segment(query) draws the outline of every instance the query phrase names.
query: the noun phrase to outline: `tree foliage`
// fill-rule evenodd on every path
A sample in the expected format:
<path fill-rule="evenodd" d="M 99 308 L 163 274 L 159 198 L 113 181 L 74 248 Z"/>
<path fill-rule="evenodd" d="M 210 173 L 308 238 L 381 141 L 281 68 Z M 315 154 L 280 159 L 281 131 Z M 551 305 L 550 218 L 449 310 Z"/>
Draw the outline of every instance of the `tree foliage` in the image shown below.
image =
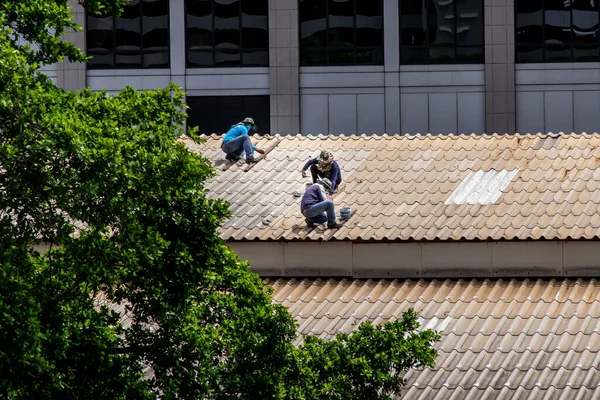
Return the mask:
<path fill-rule="evenodd" d="M 41 65 L 67 59 L 84 61 L 82 52 L 60 38 L 66 30 L 76 29 L 65 0 L 10 0 L 0 3 L 0 24 L 6 27 L 0 34 L 0 398 L 19 399 L 121 399 L 280 398 L 301 399 L 388 398 L 403 387 L 401 372 L 413 367 L 433 366 L 436 354 L 432 346 L 440 335 L 432 330 L 418 331 L 417 315 L 410 309 L 401 320 L 380 326 L 362 325 L 356 333 L 340 335 L 329 343 L 308 336 L 304 345 L 293 347 L 297 325 L 284 307 L 274 305 L 261 280 L 218 238 L 218 227 L 229 214 L 226 202 L 208 199 L 203 184 L 216 173 L 206 158 L 189 152 L 176 136 L 185 119 L 183 94 L 174 84 L 164 89 L 140 92 L 126 87 L 116 96 L 88 91 L 64 92 L 38 71 Z M 85 5 L 95 12 L 116 13 L 127 0 L 86 0 Z M 40 253 L 39 243 L 50 244 Z"/>

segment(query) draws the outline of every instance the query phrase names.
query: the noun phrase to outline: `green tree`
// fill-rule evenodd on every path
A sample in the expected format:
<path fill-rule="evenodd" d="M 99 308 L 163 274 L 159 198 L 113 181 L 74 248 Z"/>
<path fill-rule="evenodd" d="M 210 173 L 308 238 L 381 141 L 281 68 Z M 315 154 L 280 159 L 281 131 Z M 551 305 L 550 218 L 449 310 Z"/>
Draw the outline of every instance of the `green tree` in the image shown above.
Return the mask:
<path fill-rule="evenodd" d="M 189 152 L 176 137 L 185 119 L 183 95 L 175 85 L 159 90 L 139 92 L 127 87 L 115 96 L 88 91 L 64 92 L 38 71 L 41 65 L 63 60 L 85 61 L 85 54 L 62 39 L 64 32 L 75 28 L 66 0 L 4 0 L 0 9 L 0 40 L 0 398 L 17 399 L 120 399 L 283 398 L 304 399 L 385 398 L 398 392 L 404 383 L 400 373 L 408 368 L 433 365 L 437 353 L 432 347 L 440 335 L 430 330 L 419 331 L 415 311 L 406 312 L 402 320 L 379 326 L 364 325 L 355 333 L 326 342 L 310 337 L 298 349 L 291 344 L 296 334 L 296 324 L 285 308 L 272 304 L 269 290 L 264 290 L 262 281 L 218 238 L 218 227 L 229 214 L 226 202 L 207 198 L 204 183 L 216 173 L 204 157 Z M 87 0 L 84 5 L 95 12 L 114 13 L 128 0 Z M 39 243 L 50 244 L 40 252 Z"/>

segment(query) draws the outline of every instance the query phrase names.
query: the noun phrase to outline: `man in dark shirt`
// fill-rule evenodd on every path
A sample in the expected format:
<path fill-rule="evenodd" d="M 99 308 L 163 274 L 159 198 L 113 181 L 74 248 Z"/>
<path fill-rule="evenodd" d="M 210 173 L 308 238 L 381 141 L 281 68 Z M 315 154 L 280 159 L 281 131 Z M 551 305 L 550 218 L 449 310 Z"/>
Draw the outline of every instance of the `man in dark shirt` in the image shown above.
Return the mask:
<path fill-rule="evenodd" d="M 341 225 L 336 222 L 335 209 L 332 196 L 328 194 L 331 190 L 331 182 L 325 178 L 323 179 L 319 179 L 316 184 L 311 185 L 305 192 L 301 201 L 301 214 L 306 217 L 306 222 L 309 227 L 314 227 L 316 223 L 320 223 L 327 222 L 327 227 L 331 229 L 341 227 Z"/>
<path fill-rule="evenodd" d="M 332 153 L 323 149 L 318 157 L 308 160 L 303 167 L 301 172 L 303 177 L 306 177 L 306 170 L 310 167 L 313 183 L 316 183 L 319 177 L 329 179 L 331 182 L 331 193 L 337 193 L 339 185 L 342 181 L 341 171 L 337 161 L 335 161 Z"/>

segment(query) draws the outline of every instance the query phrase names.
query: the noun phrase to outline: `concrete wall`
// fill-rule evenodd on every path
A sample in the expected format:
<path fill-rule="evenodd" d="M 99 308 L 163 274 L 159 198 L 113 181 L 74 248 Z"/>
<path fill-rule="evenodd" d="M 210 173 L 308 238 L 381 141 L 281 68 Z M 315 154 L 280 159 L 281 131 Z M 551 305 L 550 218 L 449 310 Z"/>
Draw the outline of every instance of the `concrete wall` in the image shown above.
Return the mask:
<path fill-rule="evenodd" d="M 66 61 L 57 65 L 57 85 L 67 90 L 78 90 L 86 88 L 86 65 L 82 63 L 73 63 Z M 69 0 L 69 4 L 75 16 L 75 21 L 78 25 L 85 26 L 85 11 L 77 0 Z M 85 35 L 84 31 L 80 32 L 71 32 L 64 37 L 81 49 L 86 49 Z"/>
<path fill-rule="evenodd" d="M 430 133 L 434 134 L 457 133 L 483 133 L 485 129 L 485 80 L 484 67 L 480 65 L 434 65 L 430 66 L 402 66 L 400 73 L 400 105 L 401 133 Z"/>
<path fill-rule="evenodd" d="M 364 133 L 369 134 L 396 133 L 482 133 L 485 129 L 485 80 L 483 65 L 438 65 L 434 66 L 401 66 L 398 72 L 385 72 L 384 67 L 374 66 L 340 67 L 300 67 L 301 131 L 305 134 L 317 134 Z M 386 113 L 392 113 L 397 118 L 387 118 Z"/>
<path fill-rule="evenodd" d="M 295 96 L 292 89 L 287 90 L 287 84 L 293 81 L 293 73 L 285 74 L 290 67 L 291 59 L 286 59 L 284 54 L 292 53 L 288 47 L 295 43 L 296 49 L 295 62 L 297 66 L 297 41 L 291 41 L 291 35 L 297 35 L 297 31 L 290 30 L 289 18 L 295 17 L 290 9 L 281 10 L 282 7 L 291 7 L 297 3 L 293 1 L 281 1 L 269 0 L 269 20 L 271 32 L 270 41 L 270 67 L 252 68 L 186 68 L 185 45 L 185 15 L 184 2 L 180 0 L 170 0 L 170 69 L 133 69 L 91 70 L 87 71 L 87 85 L 94 90 L 105 90 L 115 95 L 123 86 L 128 85 L 140 90 L 163 88 L 172 81 L 183 88 L 191 96 L 222 96 L 271 95 L 271 121 L 272 131 L 283 129 L 282 133 L 297 133 L 299 120 L 298 89 L 296 83 Z M 282 31 L 278 31 L 275 22 L 282 12 L 289 14 L 287 26 L 280 23 L 280 27 L 287 27 Z M 286 48 L 282 43 L 277 44 L 276 38 L 283 35 L 284 31 L 289 36 Z M 294 114 L 291 110 L 292 104 L 296 105 Z M 296 123 L 292 122 L 295 114 Z M 283 119 L 286 123 L 279 124 Z"/>
<path fill-rule="evenodd" d="M 58 69 L 56 64 L 52 64 L 50 65 L 46 65 L 41 67 L 40 70 L 53 81 L 54 84 L 57 84 L 57 76 L 58 72 L 57 69 Z"/>
<path fill-rule="evenodd" d="M 302 134 L 353 133 L 381 134 L 418 133 L 483 133 L 485 129 L 485 70 L 483 65 L 433 65 L 399 66 L 399 13 L 397 0 L 384 0 L 384 65 L 371 67 L 358 66 L 344 67 L 300 67 L 300 125 Z"/>
<path fill-rule="evenodd" d="M 244 260 L 249 260 L 253 271 L 264 277 L 278 277 L 349 276 L 359 278 L 417 278 L 421 277 L 436 278 L 467 277 L 572 276 L 576 277 L 597 276 L 600 270 L 600 241 L 526 241 L 520 242 L 468 242 L 446 243 L 363 243 L 341 242 L 231 242 L 227 244 Z"/>
<path fill-rule="evenodd" d="M 82 63 L 73 63 L 65 60 L 65 62 L 44 66 L 41 69 L 46 75 L 50 77 L 55 84 L 60 87 L 67 90 L 78 90 L 86 88 L 86 65 Z M 77 24 L 85 27 L 85 11 L 77 0 L 69 0 L 68 2 L 74 15 L 74 19 Z M 85 50 L 85 35 L 84 30 L 80 32 L 69 32 L 63 37 L 78 47 Z"/>
<path fill-rule="evenodd" d="M 385 119 L 385 108 L 384 71 L 382 66 L 360 66 L 356 67 L 300 67 L 300 86 L 301 130 L 303 134 L 382 133 L 386 132 Z"/>
<path fill-rule="evenodd" d="M 514 0 L 485 0 L 484 7 L 484 26 L 486 95 L 485 112 L 486 123 L 485 130 L 489 133 L 514 133 L 516 113 L 515 102 L 515 50 L 514 39 L 515 31 Z"/>
<path fill-rule="evenodd" d="M 263 68 L 185 68 L 185 13 L 183 0 L 170 0 L 170 69 L 110 70 L 86 70 L 85 65 L 66 63 L 45 67 L 44 71 L 59 85 L 67 89 L 78 89 L 88 86 L 95 90 L 107 90 L 113 94 L 127 84 L 139 89 L 165 87 L 172 80 L 193 96 L 270 95 L 271 132 L 314 134 L 364 133 L 371 134 L 425 133 L 540 132 L 595 132 L 600 124 L 600 63 L 514 64 L 514 0 L 484 0 L 485 50 L 485 65 L 443 65 L 399 66 L 399 37 L 398 0 L 384 0 L 384 34 L 385 56 L 383 66 L 315 67 L 299 67 L 298 42 L 298 0 L 269 0 L 269 50 L 270 66 Z M 85 24 L 83 10 L 76 0 L 69 0 L 80 24 Z M 86 45 L 84 33 L 67 35 L 68 39 L 82 48 Z"/>
<path fill-rule="evenodd" d="M 522 64 L 516 66 L 516 83 L 517 131 L 522 132 L 595 132 L 599 130 L 600 124 L 600 63 L 558 63 L 554 64 Z"/>
<path fill-rule="evenodd" d="M 269 70 L 270 78 L 269 82 L 271 114 L 271 131 L 283 134 L 300 133 L 299 63 L 298 32 L 298 0 L 269 0 Z"/>
<path fill-rule="evenodd" d="M 383 66 L 353 67 L 298 67 L 298 2 L 294 0 L 269 0 L 270 67 L 263 68 L 185 68 L 185 18 L 183 1 L 171 0 L 170 7 L 171 69 L 107 70 L 91 70 L 87 72 L 87 84 L 94 90 L 106 90 L 114 94 L 126 84 L 142 90 L 166 86 L 171 80 L 184 88 L 190 96 L 271 95 L 271 131 L 286 134 L 291 133 L 316 134 L 363 133 L 372 134 L 476 132 L 481 134 L 485 129 L 485 77 L 483 65 L 468 66 L 460 65 L 399 67 L 398 0 L 384 0 L 385 61 Z"/>
<path fill-rule="evenodd" d="M 185 43 L 185 15 L 184 2 L 179 0 L 171 0 L 169 5 L 170 33 L 170 69 L 133 69 L 91 70 L 87 72 L 88 86 L 94 90 L 106 90 L 110 93 L 117 93 L 124 85 L 129 85 L 137 89 L 144 90 L 165 87 L 172 81 L 183 88 L 189 96 L 200 96 L 263 95 L 269 95 L 269 68 L 186 68 Z"/>

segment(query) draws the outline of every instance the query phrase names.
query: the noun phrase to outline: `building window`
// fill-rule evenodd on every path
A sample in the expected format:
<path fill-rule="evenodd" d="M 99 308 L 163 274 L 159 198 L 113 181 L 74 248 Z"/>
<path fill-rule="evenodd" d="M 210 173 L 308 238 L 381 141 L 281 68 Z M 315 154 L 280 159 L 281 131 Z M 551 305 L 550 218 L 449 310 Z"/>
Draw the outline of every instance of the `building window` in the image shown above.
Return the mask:
<path fill-rule="evenodd" d="M 483 0 L 399 0 L 400 20 L 400 64 L 437 64 L 442 63 L 451 64 L 484 63 L 484 55 Z"/>
<path fill-rule="evenodd" d="M 332 65 L 383 65 L 383 5 L 381 0 L 300 0 L 299 6 L 300 28 L 300 64 L 307 66 Z"/>
<path fill-rule="evenodd" d="M 515 0 L 515 32 L 516 62 L 545 62 L 600 61 L 599 5 L 597 0 Z"/>
<path fill-rule="evenodd" d="M 169 0 L 133 0 L 124 7 L 124 11 L 119 17 L 109 16 L 101 17 L 88 14 L 87 19 L 87 54 L 93 57 L 88 63 L 88 68 L 169 68 Z"/>
<path fill-rule="evenodd" d="M 269 65 L 268 0 L 186 0 L 186 58 L 188 67 L 257 67 Z"/>
<path fill-rule="evenodd" d="M 258 132 L 262 134 L 270 132 L 270 96 L 266 95 L 259 96 L 188 96 L 186 100 L 189 107 L 187 112 L 188 116 L 187 123 L 188 127 L 198 127 L 200 133 L 207 134 L 215 133 L 220 134 L 226 133 L 231 126 L 241 121 L 246 117 L 253 118 L 257 126 Z"/>

